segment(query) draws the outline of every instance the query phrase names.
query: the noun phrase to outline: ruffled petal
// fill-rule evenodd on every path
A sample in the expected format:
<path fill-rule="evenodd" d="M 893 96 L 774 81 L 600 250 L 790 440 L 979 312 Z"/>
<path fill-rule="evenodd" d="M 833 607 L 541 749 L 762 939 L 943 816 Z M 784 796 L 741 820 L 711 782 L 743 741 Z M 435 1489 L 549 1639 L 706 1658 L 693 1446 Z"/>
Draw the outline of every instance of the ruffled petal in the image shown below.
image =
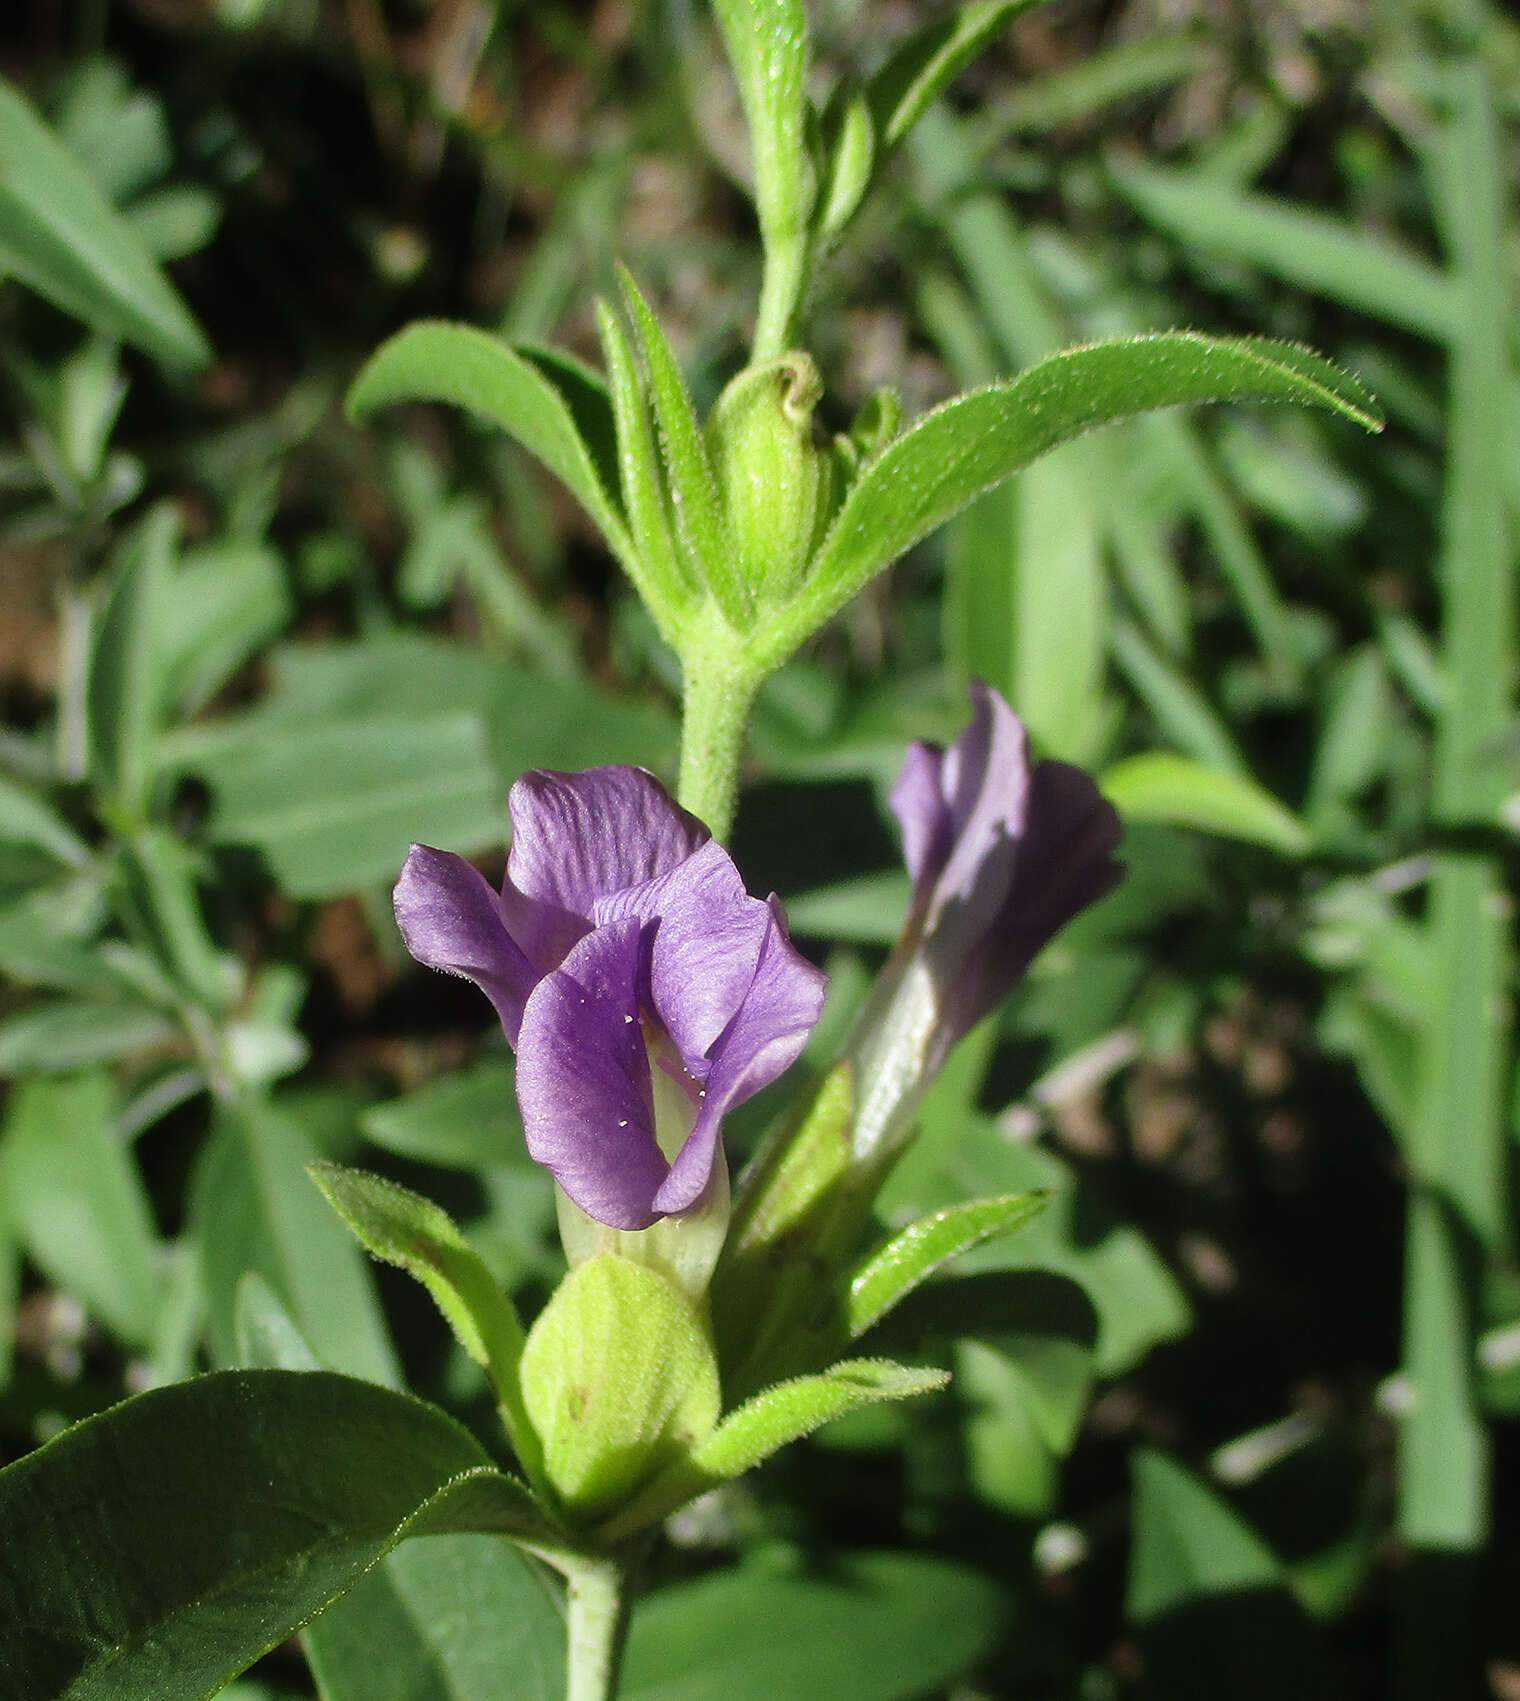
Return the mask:
<path fill-rule="evenodd" d="M 710 1177 L 724 1113 L 777 1079 L 797 1059 L 821 1011 L 828 978 L 791 946 L 781 905 L 773 896 L 762 908 L 767 919 L 752 982 L 730 1023 L 712 1048 L 712 1064 L 697 1121 L 653 1201 L 657 1211 L 671 1213 L 689 1209 L 701 1195 Z"/>
<path fill-rule="evenodd" d="M 645 882 L 675 868 L 711 837 L 696 818 L 678 807 L 657 780 L 644 769 L 610 765 L 575 774 L 536 770 L 523 775 L 513 786 L 508 800 L 514 832 L 502 896 L 504 918 L 530 960 L 543 972 L 557 966 L 588 928 L 596 899 Z"/>
<path fill-rule="evenodd" d="M 525 1003 L 538 977 L 508 931 L 497 895 L 482 875 L 460 855 L 413 844 L 393 893 L 397 924 L 410 954 L 423 965 L 472 980 L 492 1000 L 510 1042 L 516 1046 Z"/>
<path fill-rule="evenodd" d="M 651 927 L 653 936 L 648 995 L 657 1015 L 690 1067 L 705 1056 L 734 1017 L 755 979 L 763 942 L 773 922 L 765 903 L 748 895 L 734 861 L 716 841 L 709 841 L 671 872 L 597 902 L 594 912 L 597 923 L 632 914 Z"/>
<path fill-rule="evenodd" d="M 596 929 L 573 948 L 562 967 L 546 976 L 533 991 L 524 1013 L 518 1050 L 517 1089 L 530 1155 L 551 1170 L 567 1194 L 590 1216 L 616 1229 L 637 1230 L 650 1226 L 661 1213 L 653 1202 L 670 1169 L 656 1142 L 649 1062 L 637 1011 L 641 948 L 639 921 L 631 916 Z"/>

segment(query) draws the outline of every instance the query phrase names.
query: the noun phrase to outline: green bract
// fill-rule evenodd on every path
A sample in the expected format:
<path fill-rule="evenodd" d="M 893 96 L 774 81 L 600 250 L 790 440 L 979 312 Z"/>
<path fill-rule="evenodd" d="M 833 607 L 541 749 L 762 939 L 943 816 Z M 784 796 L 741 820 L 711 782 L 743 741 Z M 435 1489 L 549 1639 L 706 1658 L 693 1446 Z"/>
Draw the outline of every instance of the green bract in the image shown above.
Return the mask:
<path fill-rule="evenodd" d="M 618 1509 L 643 1482 L 681 1460 L 714 1429 L 720 1406 L 717 1367 L 704 1323 L 685 1294 L 653 1270 L 613 1255 L 600 1255 L 570 1272 L 531 1329 L 520 1361 L 524 1402 L 543 1449 L 545 1477 L 576 1520 L 590 1523 Z"/>

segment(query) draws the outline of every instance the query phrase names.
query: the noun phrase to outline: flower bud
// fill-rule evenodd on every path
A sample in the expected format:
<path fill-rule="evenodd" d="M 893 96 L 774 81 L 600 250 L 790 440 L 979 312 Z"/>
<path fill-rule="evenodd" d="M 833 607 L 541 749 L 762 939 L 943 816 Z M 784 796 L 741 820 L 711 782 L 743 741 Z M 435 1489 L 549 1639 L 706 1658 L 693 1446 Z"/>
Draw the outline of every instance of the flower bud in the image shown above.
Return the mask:
<path fill-rule="evenodd" d="M 823 389 L 816 366 L 807 354 L 796 351 L 771 364 L 742 371 L 721 394 L 707 425 L 709 444 L 721 489 L 729 531 L 742 570 L 763 598 L 784 598 L 801 580 L 834 509 L 838 493 L 832 456 L 814 445 L 811 415 Z"/>
<path fill-rule="evenodd" d="M 519 1365 L 524 1404 L 543 1448 L 545 1475 L 572 1517 L 594 1523 L 617 1511 L 643 1484 L 681 1460 L 714 1429 L 720 1409 L 718 1370 L 707 1327 L 686 1295 L 655 1270 L 611 1254 L 599 1254 L 570 1272 L 530 1330 Z"/>

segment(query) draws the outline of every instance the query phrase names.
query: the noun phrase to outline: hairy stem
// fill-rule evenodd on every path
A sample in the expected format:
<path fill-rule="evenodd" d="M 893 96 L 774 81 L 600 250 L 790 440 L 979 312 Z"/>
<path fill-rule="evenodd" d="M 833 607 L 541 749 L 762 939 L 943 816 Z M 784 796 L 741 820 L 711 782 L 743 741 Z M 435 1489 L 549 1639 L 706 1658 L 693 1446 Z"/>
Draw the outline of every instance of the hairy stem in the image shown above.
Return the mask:
<path fill-rule="evenodd" d="M 623 1560 L 584 1557 L 568 1568 L 567 1678 L 566 1701 L 613 1701 L 617 1691 L 632 1602 L 631 1567 Z"/>
<path fill-rule="evenodd" d="M 686 660 L 682 745 L 678 801 L 704 822 L 720 842 L 726 840 L 732 825 L 748 718 L 760 680 L 752 664 L 747 664 L 731 646 L 715 646 Z"/>

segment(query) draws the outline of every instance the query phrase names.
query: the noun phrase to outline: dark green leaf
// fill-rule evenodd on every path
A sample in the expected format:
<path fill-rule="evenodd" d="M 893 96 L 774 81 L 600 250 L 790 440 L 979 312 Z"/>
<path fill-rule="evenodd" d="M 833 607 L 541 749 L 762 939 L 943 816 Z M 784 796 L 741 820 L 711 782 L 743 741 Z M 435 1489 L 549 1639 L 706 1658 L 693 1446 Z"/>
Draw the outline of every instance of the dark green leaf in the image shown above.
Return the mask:
<path fill-rule="evenodd" d="M 56 304 L 107 334 L 125 338 L 171 366 L 202 367 L 209 362 L 212 352 L 191 313 L 136 234 L 24 100 L 7 84 L 0 80 L 0 274 L 10 272 Z"/>
<path fill-rule="evenodd" d="M 850 1554 L 819 1574 L 778 1575 L 758 1567 L 741 1568 L 656 1592 L 635 1609 L 620 1701 L 779 1701 L 904 1701 L 942 1691 L 992 1647 L 1003 1611 L 1000 1592 L 980 1575 L 958 1566 L 908 1553 Z"/>
<path fill-rule="evenodd" d="M 216 1374 L 140 1396 L 81 1424 L 0 1474 L 0 1693 L 16 1701 L 201 1701 L 350 1587 L 386 1552 L 408 1534 L 514 1528 L 522 1500 L 467 1432 L 436 1408 L 402 1395 L 327 1373 L 243 1371 Z"/>
<path fill-rule="evenodd" d="M 541 1567 L 513 1545 L 486 1535 L 439 1536 L 401 1546 L 304 1630 L 303 1640 L 323 1701 L 562 1701 L 565 1686 L 562 1592 Z"/>

